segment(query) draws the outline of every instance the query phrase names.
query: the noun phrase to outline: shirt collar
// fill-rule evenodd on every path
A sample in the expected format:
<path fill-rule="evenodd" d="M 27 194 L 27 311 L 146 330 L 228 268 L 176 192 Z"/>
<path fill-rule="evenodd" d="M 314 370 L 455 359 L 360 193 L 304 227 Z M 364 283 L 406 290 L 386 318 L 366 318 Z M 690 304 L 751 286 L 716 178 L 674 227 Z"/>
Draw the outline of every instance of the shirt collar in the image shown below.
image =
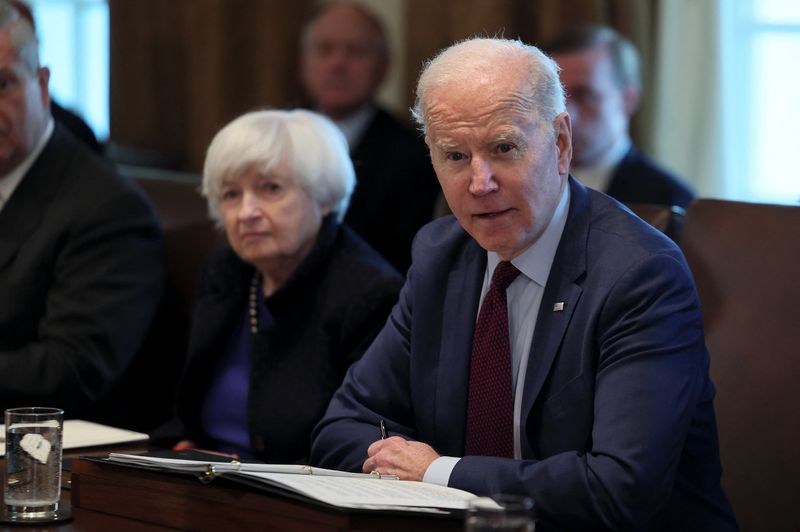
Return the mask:
<path fill-rule="evenodd" d="M 527 277 L 541 286 L 545 285 L 566 223 L 570 196 L 568 180 L 565 180 L 563 190 L 558 204 L 546 228 L 540 237 L 522 253 L 510 262 Z M 487 268 L 490 280 L 496 267 L 502 259 L 494 252 L 487 252 Z"/>
<path fill-rule="evenodd" d="M 583 166 L 574 166 L 570 169 L 571 173 L 585 185 L 593 189 L 601 191 L 606 191 L 614 171 L 633 145 L 629 135 L 623 135 L 610 149 L 591 165 Z"/>
<path fill-rule="evenodd" d="M 9 173 L 4 176 L 0 177 L 0 210 L 5 205 L 23 178 L 40 154 L 51 137 L 54 129 L 54 120 L 50 118 L 43 134 L 35 147 L 21 163 Z"/>
<path fill-rule="evenodd" d="M 371 103 L 366 103 L 360 107 L 346 118 L 335 122 L 342 132 L 347 140 L 351 150 L 358 144 L 363 134 L 372 120 L 377 110 L 375 106 Z"/>

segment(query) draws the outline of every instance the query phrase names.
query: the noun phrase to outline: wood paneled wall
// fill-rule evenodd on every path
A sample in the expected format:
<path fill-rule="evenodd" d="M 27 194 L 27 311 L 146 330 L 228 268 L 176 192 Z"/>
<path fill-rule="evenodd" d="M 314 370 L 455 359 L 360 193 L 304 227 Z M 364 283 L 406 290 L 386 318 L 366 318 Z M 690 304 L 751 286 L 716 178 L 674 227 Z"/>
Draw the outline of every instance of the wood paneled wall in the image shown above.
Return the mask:
<path fill-rule="evenodd" d="M 218 129 L 239 114 L 260 107 L 289 105 L 298 99 L 297 66 L 297 42 L 300 29 L 308 12 L 310 0 L 277 1 L 247 0 L 110 0 L 111 54 L 111 71 L 110 98 L 112 142 L 123 146 L 162 153 L 165 164 L 189 171 L 200 171 L 207 145 Z"/>
<path fill-rule="evenodd" d="M 111 144 L 160 154 L 160 165 L 199 173 L 207 145 L 218 129 L 237 115 L 259 107 L 287 107 L 304 101 L 297 79 L 298 46 L 300 30 L 316 0 L 109 0 L 111 33 Z M 405 61 L 401 66 L 407 88 L 399 92 L 407 101 L 397 103 L 396 108 L 407 109 L 413 102 L 413 89 L 421 64 L 439 50 L 456 40 L 475 35 L 518 37 L 533 44 L 544 42 L 561 29 L 573 23 L 592 21 L 609 23 L 636 42 L 646 59 L 651 56 L 651 31 L 655 0 L 405 0 Z"/>

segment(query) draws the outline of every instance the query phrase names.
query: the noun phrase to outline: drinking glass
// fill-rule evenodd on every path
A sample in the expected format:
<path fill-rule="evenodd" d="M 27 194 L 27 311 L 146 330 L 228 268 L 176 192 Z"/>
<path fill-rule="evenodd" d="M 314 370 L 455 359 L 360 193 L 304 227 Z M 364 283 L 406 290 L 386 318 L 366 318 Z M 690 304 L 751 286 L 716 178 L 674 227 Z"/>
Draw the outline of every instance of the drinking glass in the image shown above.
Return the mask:
<path fill-rule="evenodd" d="M 467 509 L 465 530 L 469 532 L 494 532 L 498 531 L 511 532 L 534 532 L 535 528 L 534 501 L 528 497 L 513 495 L 500 494 L 489 497 L 480 497 L 470 501 Z"/>
<path fill-rule="evenodd" d="M 6 442 L 6 459 L 7 473 L 4 495 L 7 519 L 14 521 L 41 521 L 57 517 L 60 494 L 62 455 L 63 410 L 56 408 L 34 407 L 25 407 L 5 410 Z"/>

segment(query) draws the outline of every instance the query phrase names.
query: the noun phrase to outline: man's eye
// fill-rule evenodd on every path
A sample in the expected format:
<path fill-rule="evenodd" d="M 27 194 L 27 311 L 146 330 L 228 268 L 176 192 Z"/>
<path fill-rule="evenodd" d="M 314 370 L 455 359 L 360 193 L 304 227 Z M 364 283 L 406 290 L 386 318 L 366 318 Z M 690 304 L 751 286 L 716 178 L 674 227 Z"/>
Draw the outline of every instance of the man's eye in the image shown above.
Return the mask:
<path fill-rule="evenodd" d="M 457 152 L 452 152 L 447 155 L 447 158 L 452 161 L 460 161 L 465 159 L 465 155 L 463 153 Z"/>
<path fill-rule="evenodd" d="M 513 144 L 507 143 L 502 143 L 498 145 L 498 151 L 501 153 L 507 153 L 511 152 L 514 148 Z"/>

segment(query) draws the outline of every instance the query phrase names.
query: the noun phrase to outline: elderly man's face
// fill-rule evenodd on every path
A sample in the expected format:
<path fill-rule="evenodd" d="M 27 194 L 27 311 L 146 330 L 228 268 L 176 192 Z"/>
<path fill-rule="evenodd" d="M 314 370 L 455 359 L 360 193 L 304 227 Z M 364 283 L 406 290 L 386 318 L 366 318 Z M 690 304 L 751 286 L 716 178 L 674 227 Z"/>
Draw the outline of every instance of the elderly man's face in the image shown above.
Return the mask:
<path fill-rule="evenodd" d="M 371 100 L 384 78 L 387 68 L 387 60 L 379 45 L 379 36 L 377 30 L 363 14 L 351 6 L 337 5 L 330 8 L 316 19 L 311 26 L 308 40 L 303 51 L 301 70 L 303 85 L 320 111 L 334 119 L 342 119 L 363 104 Z"/>
<path fill-rule="evenodd" d="M 22 162 L 25 158 L 36 146 L 46 127 L 49 115 L 49 94 L 47 86 L 50 72 L 45 68 L 40 68 L 35 75 L 31 74 L 20 61 L 10 39 L 9 30 L 0 31 L 0 176 L 6 175 Z"/>
<path fill-rule="evenodd" d="M 625 93 L 614 79 L 610 56 L 604 46 L 588 50 L 554 54 L 553 58 L 562 69 L 560 76 L 567 93 L 567 108 L 573 123 L 573 162 L 578 165 L 591 165 L 603 156 L 628 130 L 629 116 L 633 111 L 633 102 L 626 101 Z"/>
<path fill-rule="evenodd" d="M 571 128 L 568 114 L 562 113 L 554 120 L 555 136 L 525 105 L 517 92 L 514 76 L 500 74 L 500 79 L 491 79 L 481 84 L 446 85 L 432 88 L 425 99 L 429 132 L 426 140 L 431 150 L 432 161 L 448 204 L 463 227 L 485 249 L 496 252 L 506 261 L 520 254 L 539 238 L 549 222 L 565 185 L 571 154 L 570 140 Z"/>

